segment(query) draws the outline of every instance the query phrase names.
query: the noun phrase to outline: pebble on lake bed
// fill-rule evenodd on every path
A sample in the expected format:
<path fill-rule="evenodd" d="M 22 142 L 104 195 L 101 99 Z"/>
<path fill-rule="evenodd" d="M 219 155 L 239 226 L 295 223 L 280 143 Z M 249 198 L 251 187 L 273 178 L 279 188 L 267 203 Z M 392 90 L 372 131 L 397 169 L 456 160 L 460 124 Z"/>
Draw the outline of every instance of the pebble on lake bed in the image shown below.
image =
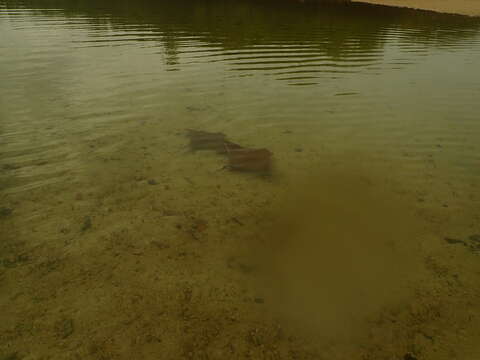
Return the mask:
<path fill-rule="evenodd" d="M 92 227 L 92 221 L 90 217 L 89 216 L 85 217 L 85 218 L 81 228 L 81 232 L 84 232 Z"/>
<path fill-rule="evenodd" d="M 55 330 L 57 334 L 57 336 L 63 339 L 65 339 L 74 333 L 74 324 L 72 319 L 63 319 L 58 321 L 55 325 Z"/>
<path fill-rule="evenodd" d="M 12 214 L 13 210 L 12 208 L 4 207 L 0 207 L 0 218 L 3 218 L 8 216 Z"/>

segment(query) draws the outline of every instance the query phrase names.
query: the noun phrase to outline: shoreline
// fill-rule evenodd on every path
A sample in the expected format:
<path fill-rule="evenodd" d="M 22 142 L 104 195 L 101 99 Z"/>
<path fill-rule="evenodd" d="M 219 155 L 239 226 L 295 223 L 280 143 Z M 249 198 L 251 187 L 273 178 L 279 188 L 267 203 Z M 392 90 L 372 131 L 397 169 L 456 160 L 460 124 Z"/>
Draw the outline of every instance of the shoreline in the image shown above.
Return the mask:
<path fill-rule="evenodd" d="M 391 6 L 433 11 L 441 13 L 446 13 L 471 16 L 480 17 L 480 1 L 472 0 L 454 0 L 456 1 L 448 0 L 351 0 L 355 2 L 361 2 L 379 5 Z"/>

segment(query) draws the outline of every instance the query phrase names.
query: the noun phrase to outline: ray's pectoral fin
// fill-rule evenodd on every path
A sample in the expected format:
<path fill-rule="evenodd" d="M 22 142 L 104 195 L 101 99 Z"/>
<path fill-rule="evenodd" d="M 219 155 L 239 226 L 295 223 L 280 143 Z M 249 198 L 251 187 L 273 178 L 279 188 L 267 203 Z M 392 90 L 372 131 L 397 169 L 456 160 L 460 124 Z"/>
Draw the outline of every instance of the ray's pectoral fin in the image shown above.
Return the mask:
<path fill-rule="evenodd" d="M 272 165 L 272 154 L 269 150 L 264 148 L 258 149 L 250 149 L 246 148 L 236 149 L 231 149 L 233 150 L 227 148 L 228 164 L 229 168 L 236 171 L 255 172 L 270 172 Z"/>

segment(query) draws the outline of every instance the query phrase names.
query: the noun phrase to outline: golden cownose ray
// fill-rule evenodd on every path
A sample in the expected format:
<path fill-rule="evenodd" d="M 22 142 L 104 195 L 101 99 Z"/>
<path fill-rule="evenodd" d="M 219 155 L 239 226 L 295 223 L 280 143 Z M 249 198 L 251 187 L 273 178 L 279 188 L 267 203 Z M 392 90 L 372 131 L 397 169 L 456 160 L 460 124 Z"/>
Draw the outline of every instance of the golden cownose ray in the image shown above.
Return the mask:
<path fill-rule="evenodd" d="M 219 132 L 215 133 L 191 129 L 187 129 L 186 134 L 190 141 L 189 147 L 192 151 L 203 150 L 211 150 L 215 151 L 219 154 L 226 154 L 228 159 L 228 165 L 225 167 L 233 171 L 256 172 L 266 173 L 271 170 L 272 164 L 272 154 L 268 149 L 262 148 L 258 149 L 246 148 L 239 145 L 228 140 L 225 134 Z"/>

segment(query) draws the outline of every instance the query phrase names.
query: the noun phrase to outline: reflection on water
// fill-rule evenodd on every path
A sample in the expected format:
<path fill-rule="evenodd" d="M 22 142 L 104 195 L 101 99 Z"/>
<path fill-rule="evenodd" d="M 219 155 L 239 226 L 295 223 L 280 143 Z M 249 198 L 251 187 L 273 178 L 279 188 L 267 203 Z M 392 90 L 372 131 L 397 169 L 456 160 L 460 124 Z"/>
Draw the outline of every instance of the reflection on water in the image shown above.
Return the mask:
<path fill-rule="evenodd" d="M 0 356 L 53 357 L 67 351 L 74 358 L 159 358 L 235 358 L 372 358 L 419 359 L 476 358 L 478 297 L 478 254 L 471 251 L 480 231 L 480 167 L 480 82 L 477 75 L 480 59 L 480 19 L 360 4 L 321 4 L 282 0 L 237 0 L 121 1 L 0 0 L 0 231 L 3 238 L 0 249 L 0 312 L 8 315 L 0 328 Z M 416 292 L 411 307 L 390 308 L 369 323 L 369 341 L 350 353 L 331 342 L 319 354 L 266 316 L 267 302 L 250 283 L 255 270 L 248 257 L 278 198 L 299 188 L 297 181 L 321 169 L 325 175 L 353 164 L 371 177 L 358 188 L 391 189 L 414 208 L 425 233 L 420 256 L 427 266 L 426 285 Z M 225 170 L 227 158 L 212 151 L 191 151 L 184 129 L 226 134 L 229 141 L 250 148 L 268 149 L 268 168 L 272 152 L 273 167 L 271 177 Z M 283 272 L 303 274 L 317 268 L 316 249 L 337 249 L 336 244 L 319 247 L 306 235 L 306 248 L 295 250 L 295 242 L 286 242 L 300 255 Z M 352 216 L 342 217 L 331 214 L 335 221 L 309 219 L 312 234 L 324 234 L 315 226 L 329 222 L 370 235 Z M 338 189 L 344 208 L 361 213 L 365 200 L 354 200 Z M 360 246 L 365 259 L 355 259 L 361 265 L 374 253 Z M 374 210 L 364 222 L 383 222 Z M 319 194 L 331 194 L 329 187 L 318 181 Z M 392 223 L 403 221 L 392 214 L 384 217 Z M 338 261 L 323 254 L 333 264 L 349 262 L 346 257 Z M 303 270 L 299 266 L 307 252 L 310 257 Z M 352 272 L 346 268 L 341 280 L 347 282 Z M 360 286 L 341 286 L 347 294 Z M 376 297 L 375 313 L 385 304 Z M 365 276 L 374 283 L 376 268 Z M 319 208 L 328 214 L 328 206 L 320 201 Z M 312 310 L 317 301 L 306 301 Z"/>
<path fill-rule="evenodd" d="M 25 2 L 13 2 L 13 9 L 9 11 L 11 2 L 7 1 L 7 13 L 12 22 L 21 21 L 25 15 L 33 14 L 49 21 L 42 24 L 50 26 L 54 24 L 63 28 L 83 28 L 89 33 L 87 38 L 74 41 L 75 47 L 111 46 L 126 46 L 135 41 L 135 46 L 163 48 L 164 62 L 172 70 L 180 69 L 179 65 L 189 65 L 216 62 L 226 63 L 229 70 L 238 70 L 243 77 L 257 70 L 268 71 L 276 78 L 284 79 L 293 84 L 316 84 L 323 73 L 332 74 L 358 72 L 360 68 L 375 69 L 381 65 L 386 44 L 394 40 L 399 51 L 398 57 L 386 62 L 386 66 L 405 65 L 415 62 L 413 55 L 401 55 L 406 52 L 424 54 L 434 49 L 445 48 L 453 50 L 457 47 L 464 48 L 471 44 L 480 26 L 478 20 L 454 16 L 360 4 L 301 4 L 286 0 L 279 1 L 241 2 L 228 0 L 220 1 L 200 1 L 194 2 L 183 0 L 176 2 L 162 2 L 155 4 L 146 1 L 133 5 L 125 1 L 96 4 L 86 1 L 67 4 L 51 1 L 49 9 L 45 9 L 45 3 Z M 19 5 L 26 10 L 18 10 Z"/>

